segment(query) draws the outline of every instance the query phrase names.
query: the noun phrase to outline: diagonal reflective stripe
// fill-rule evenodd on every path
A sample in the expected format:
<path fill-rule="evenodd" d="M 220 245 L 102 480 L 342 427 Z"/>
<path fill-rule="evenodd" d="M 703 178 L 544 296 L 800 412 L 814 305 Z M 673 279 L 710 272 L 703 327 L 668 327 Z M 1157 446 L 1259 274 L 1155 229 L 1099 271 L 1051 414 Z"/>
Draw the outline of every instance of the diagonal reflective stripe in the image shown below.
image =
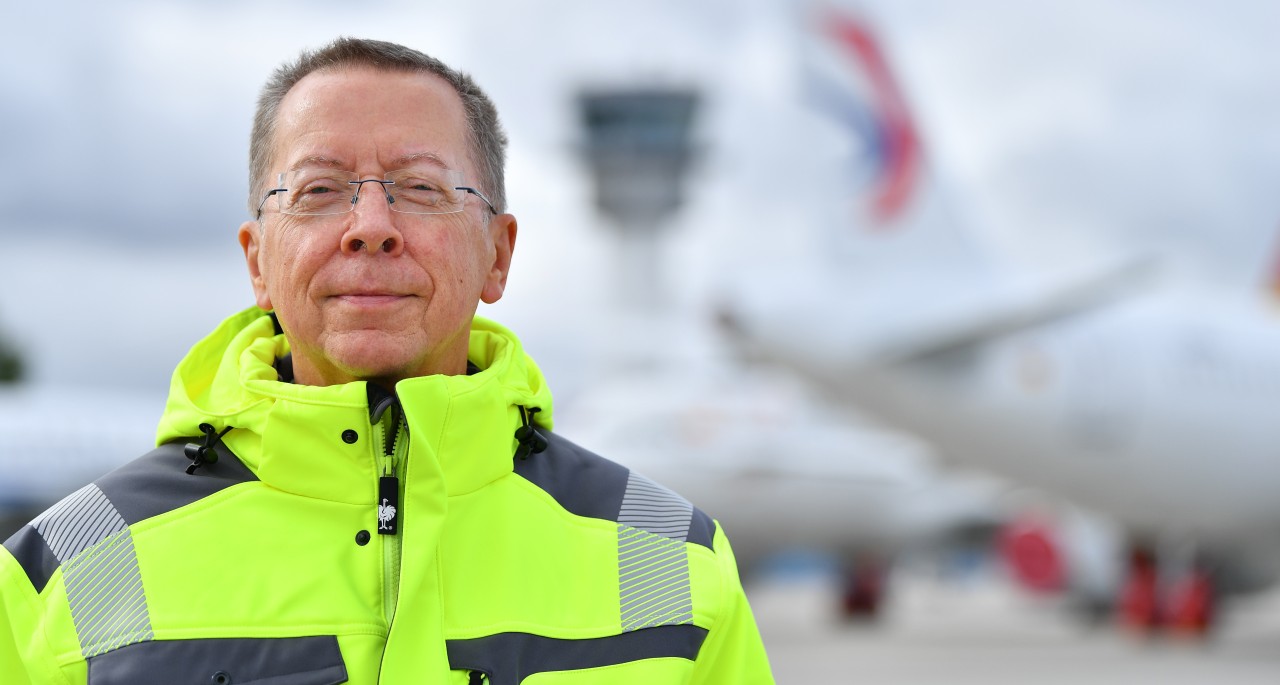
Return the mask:
<path fill-rule="evenodd" d="M 687 569 L 687 556 L 682 549 L 657 550 L 651 555 L 642 558 L 624 557 L 620 559 L 619 570 L 620 582 L 624 585 L 632 585 L 651 584 L 664 575 L 670 575 L 672 569 L 682 571 Z"/>
<path fill-rule="evenodd" d="M 68 496 L 35 519 L 31 524 L 42 536 L 61 564 L 65 564 L 91 546 L 113 534 L 125 529 L 126 525 L 112 504 L 96 485 L 90 484 Z"/>
<path fill-rule="evenodd" d="M 84 657 L 90 657 L 126 645 L 152 639 L 153 634 L 137 561 L 130 531 L 126 527 L 64 564 L 64 575 L 68 601 Z"/>
<path fill-rule="evenodd" d="M 67 539 L 69 532 L 80 518 L 79 512 L 84 509 L 92 491 L 91 486 L 87 486 L 69 495 L 34 520 L 32 524 L 59 558 L 65 560 L 70 546 Z"/>
<path fill-rule="evenodd" d="M 43 538 L 61 565 L 68 602 L 83 654 L 88 657 L 128 644 L 151 639 L 153 635 L 132 538 L 127 524 L 103 492 L 93 483 L 68 496 L 35 519 L 31 525 Z"/>
<path fill-rule="evenodd" d="M 60 567 L 82 651 L 85 655 L 99 654 L 122 646 L 152 639 L 152 629 L 129 525 L 181 507 L 233 486 L 257 479 L 233 454 L 219 447 L 220 460 L 203 468 L 195 479 L 176 466 L 187 464 L 182 440 L 161 447 L 63 498 L 3 544 L 25 571 L 36 590 L 42 592 Z"/>
<path fill-rule="evenodd" d="M 686 544 L 680 539 L 675 539 L 618 523 L 619 563 L 619 601 L 622 629 L 627 632 L 655 626 L 692 624 L 692 599 Z"/>
<path fill-rule="evenodd" d="M 624 574 L 623 582 L 633 590 L 629 593 L 620 591 L 624 603 L 631 597 L 636 595 L 636 588 L 656 588 L 686 581 L 688 577 L 686 558 L 682 556 L 672 562 L 644 569 L 643 573 L 631 574 Z"/>
<path fill-rule="evenodd" d="M 633 471 L 629 475 L 618 517 L 619 601 L 622 629 L 629 632 L 652 626 L 692 624 L 692 598 L 686 545 L 693 516 L 693 506 L 680 496 Z"/>
<path fill-rule="evenodd" d="M 692 623 L 692 611 L 685 604 L 682 597 L 673 597 L 666 601 L 647 606 L 637 612 L 636 617 L 623 626 L 624 630 L 628 632 L 645 628 L 669 625 L 687 625 Z"/>
<path fill-rule="evenodd" d="M 656 586 L 652 593 L 639 597 L 624 605 L 624 611 L 631 621 L 638 621 L 656 614 L 681 613 L 684 591 L 684 582 L 675 582 L 667 585 Z"/>

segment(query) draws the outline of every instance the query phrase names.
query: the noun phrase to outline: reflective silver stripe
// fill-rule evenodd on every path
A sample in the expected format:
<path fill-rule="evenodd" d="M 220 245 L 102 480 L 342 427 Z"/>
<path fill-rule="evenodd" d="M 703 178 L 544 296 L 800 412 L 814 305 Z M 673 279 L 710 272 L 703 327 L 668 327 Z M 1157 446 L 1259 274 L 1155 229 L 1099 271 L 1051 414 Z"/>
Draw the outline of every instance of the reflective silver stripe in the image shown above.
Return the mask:
<path fill-rule="evenodd" d="M 32 521 L 32 525 L 42 536 L 60 562 L 64 564 L 78 555 L 88 547 L 126 528 L 126 524 L 111 503 L 96 485 L 89 484 L 68 496 Z"/>
<path fill-rule="evenodd" d="M 670 490 L 632 471 L 629 475 L 617 522 L 658 535 L 682 541 L 687 539 L 693 511 L 692 505 L 686 500 Z"/>
<path fill-rule="evenodd" d="M 134 546 L 127 524 L 110 501 L 96 485 L 90 484 L 68 496 L 31 522 L 62 565 L 67 598 L 83 654 L 88 657 L 125 645 L 152 639 L 153 635 Z"/>
<path fill-rule="evenodd" d="M 692 505 L 677 494 L 636 473 L 630 472 L 618 517 L 618 545 L 620 608 L 623 632 L 665 625 L 692 624 L 692 598 L 686 545 L 693 512 Z"/>
<path fill-rule="evenodd" d="M 686 547 L 684 542 L 646 532 L 623 524 L 619 524 L 619 585 L 621 620 L 623 632 L 664 625 L 679 625 L 692 623 L 692 600 Z"/>
<path fill-rule="evenodd" d="M 131 534 L 126 529 L 102 541 L 64 565 L 64 576 L 69 604 L 84 656 L 89 657 L 123 646 L 152 639 L 153 634 Z"/>

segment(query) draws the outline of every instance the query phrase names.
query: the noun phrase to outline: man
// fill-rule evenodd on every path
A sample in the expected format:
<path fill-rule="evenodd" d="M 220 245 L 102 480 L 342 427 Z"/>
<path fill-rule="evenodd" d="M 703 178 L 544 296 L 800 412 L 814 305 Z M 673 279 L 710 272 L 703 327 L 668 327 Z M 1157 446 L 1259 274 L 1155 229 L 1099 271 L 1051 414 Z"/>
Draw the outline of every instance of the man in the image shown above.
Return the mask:
<path fill-rule="evenodd" d="M 277 70 L 262 92 L 251 141 L 251 219 L 238 230 L 258 306 L 230 318 L 192 350 L 175 371 L 155 451 L 69 496 L 5 542 L 0 564 L 0 681 L 7 683 L 652 683 L 771 683 L 768 665 L 725 538 L 714 522 L 679 496 L 552 433 L 552 402 L 539 370 L 510 331 L 474 316 L 479 301 L 494 302 L 503 295 L 518 230 L 503 189 L 504 139 L 492 104 L 469 78 L 420 53 L 382 42 L 342 39 Z"/>

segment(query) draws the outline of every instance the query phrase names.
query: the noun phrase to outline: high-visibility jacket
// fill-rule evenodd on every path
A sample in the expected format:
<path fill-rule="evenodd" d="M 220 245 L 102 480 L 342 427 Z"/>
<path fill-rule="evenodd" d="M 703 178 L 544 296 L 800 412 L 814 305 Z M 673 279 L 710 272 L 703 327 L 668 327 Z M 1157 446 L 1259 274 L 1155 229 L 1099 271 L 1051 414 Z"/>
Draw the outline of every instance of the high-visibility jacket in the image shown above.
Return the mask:
<path fill-rule="evenodd" d="M 572 685 L 591 683 L 772 683 L 763 647 L 739 582 L 729 543 L 715 522 L 675 493 L 552 433 L 552 398 L 536 366 L 508 330 L 476 318 L 468 347 L 472 374 L 401 380 L 393 394 L 362 382 L 319 388 L 280 381 L 287 345 L 271 317 L 253 308 L 230 318 L 194 348 L 176 369 L 154 452 L 95 481 L 46 511 L 4 543 L 0 558 L 0 684 L 270 683 L 274 685 L 409 683 Z"/>

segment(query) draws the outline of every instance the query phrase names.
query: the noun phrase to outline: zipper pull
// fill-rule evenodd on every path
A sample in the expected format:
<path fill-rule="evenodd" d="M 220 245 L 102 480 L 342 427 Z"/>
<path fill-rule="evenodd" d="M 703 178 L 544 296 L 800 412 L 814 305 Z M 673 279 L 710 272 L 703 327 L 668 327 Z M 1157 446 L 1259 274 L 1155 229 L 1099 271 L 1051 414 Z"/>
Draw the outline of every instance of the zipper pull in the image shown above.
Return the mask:
<path fill-rule="evenodd" d="M 382 535 L 396 535 L 398 531 L 398 524 L 401 518 L 399 502 L 399 481 L 396 473 L 395 454 L 396 443 L 400 435 L 402 418 L 399 405 L 393 396 L 391 401 L 382 405 L 379 415 L 387 409 L 391 409 L 388 423 L 389 427 L 384 437 L 384 448 L 385 462 L 384 475 L 380 476 L 377 512 L 378 520 L 378 533 Z"/>
<path fill-rule="evenodd" d="M 394 476 L 383 476 L 379 478 L 378 533 L 385 535 L 397 535 L 399 516 L 399 504 L 398 500 L 399 486 L 398 477 Z"/>

